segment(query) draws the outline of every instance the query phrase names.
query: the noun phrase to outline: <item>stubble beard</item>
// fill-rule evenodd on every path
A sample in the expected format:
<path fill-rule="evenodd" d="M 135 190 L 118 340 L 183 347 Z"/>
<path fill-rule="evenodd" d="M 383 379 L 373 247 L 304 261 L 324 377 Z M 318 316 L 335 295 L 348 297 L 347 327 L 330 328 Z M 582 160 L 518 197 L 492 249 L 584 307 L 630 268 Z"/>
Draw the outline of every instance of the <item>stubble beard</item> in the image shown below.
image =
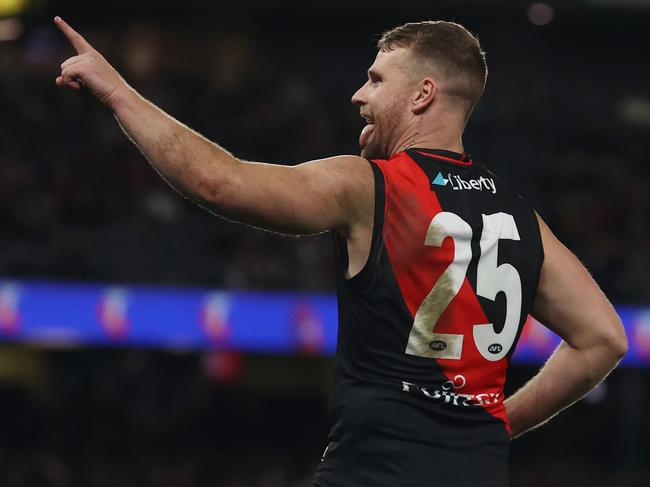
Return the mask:
<path fill-rule="evenodd" d="M 366 144 L 361 151 L 361 157 L 368 159 L 379 159 L 383 160 L 389 158 L 389 151 L 384 142 L 384 138 L 382 135 L 381 130 L 377 123 L 375 123 L 375 127 Z"/>
<path fill-rule="evenodd" d="M 395 100 L 381 115 L 377 114 L 375 118 L 374 131 L 370 136 L 365 146 L 361 151 L 361 156 L 367 159 L 375 159 L 386 160 L 390 158 L 391 154 L 391 139 L 395 138 L 396 133 L 401 125 L 400 122 L 400 112 L 399 108 L 403 102 L 402 100 Z"/>

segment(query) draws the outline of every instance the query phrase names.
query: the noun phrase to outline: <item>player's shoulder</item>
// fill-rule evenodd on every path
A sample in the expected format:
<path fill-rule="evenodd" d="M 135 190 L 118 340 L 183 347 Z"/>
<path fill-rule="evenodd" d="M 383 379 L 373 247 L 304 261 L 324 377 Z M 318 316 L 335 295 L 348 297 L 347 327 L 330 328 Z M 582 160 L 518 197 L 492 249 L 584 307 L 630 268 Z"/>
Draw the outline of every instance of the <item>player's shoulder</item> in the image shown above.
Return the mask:
<path fill-rule="evenodd" d="M 475 170 L 485 177 L 489 177 L 494 182 L 495 192 L 521 202 L 525 206 L 534 211 L 533 203 L 522 193 L 521 188 L 517 183 L 505 178 L 494 172 L 480 160 L 474 160 Z"/>
<path fill-rule="evenodd" d="M 361 156 L 345 154 L 343 155 L 338 155 L 321 158 L 308 161 L 301 164 L 298 166 L 313 165 L 336 167 L 350 167 L 368 165 L 369 161 Z"/>
<path fill-rule="evenodd" d="M 352 155 L 338 155 L 325 158 L 313 160 L 294 166 L 300 171 L 317 175 L 322 184 L 333 184 L 341 189 L 351 187 L 372 181 L 372 170 L 369 161 L 363 157 Z"/>
<path fill-rule="evenodd" d="M 302 171 L 311 182 L 311 189 L 326 193 L 340 201 L 343 206 L 360 206 L 365 209 L 372 200 L 375 182 L 375 178 L 370 161 L 362 157 L 353 155 L 338 155 L 306 162 L 296 166 L 297 170 Z"/>
<path fill-rule="evenodd" d="M 314 172 L 319 173 L 323 176 L 338 178 L 345 180 L 349 180 L 352 175 L 359 174 L 370 174 L 371 172 L 369 161 L 360 156 L 350 155 L 338 155 L 325 158 L 312 160 L 293 166 L 298 170 L 306 172 Z"/>
<path fill-rule="evenodd" d="M 412 162 L 412 159 L 409 155 L 408 151 L 404 150 L 396 153 L 385 159 L 381 159 L 375 158 L 368 160 L 373 164 L 383 169 L 387 168 L 395 169 L 400 167 L 404 167 L 404 163 Z"/>

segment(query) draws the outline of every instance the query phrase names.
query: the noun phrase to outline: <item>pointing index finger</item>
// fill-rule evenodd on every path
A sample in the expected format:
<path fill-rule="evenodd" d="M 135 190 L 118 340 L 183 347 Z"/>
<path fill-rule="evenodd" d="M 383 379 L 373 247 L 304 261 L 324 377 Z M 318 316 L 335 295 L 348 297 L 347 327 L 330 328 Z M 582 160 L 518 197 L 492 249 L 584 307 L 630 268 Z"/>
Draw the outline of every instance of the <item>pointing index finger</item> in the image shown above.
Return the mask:
<path fill-rule="evenodd" d="M 92 46 L 77 32 L 59 16 L 56 16 L 54 19 L 55 24 L 68 39 L 77 52 L 78 54 L 82 54 L 91 50 L 92 50 Z"/>

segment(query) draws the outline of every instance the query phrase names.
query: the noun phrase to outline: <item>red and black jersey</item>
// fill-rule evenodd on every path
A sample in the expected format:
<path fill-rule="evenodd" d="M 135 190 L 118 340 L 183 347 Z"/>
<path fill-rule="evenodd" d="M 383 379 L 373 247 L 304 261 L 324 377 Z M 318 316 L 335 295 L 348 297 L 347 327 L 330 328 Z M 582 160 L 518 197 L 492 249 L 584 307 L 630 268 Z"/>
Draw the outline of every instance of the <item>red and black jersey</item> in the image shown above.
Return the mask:
<path fill-rule="evenodd" d="M 375 182 L 375 210 L 372 243 L 367 263 L 358 274 L 346 280 L 348 261 L 346 240 L 334 233 L 337 267 L 339 326 L 335 379 L 330 408 L 332 425 L 329 444 L 316 477 L 316 486 L 355 487 L 461 485 L 501 486 L 507 484 L 508 424 L 503 403 L 503 389 L 509 360 L 535 296 L 543 255 L 539 226 L 533 208 L 482 165 L 471 160 L 468 155 L 439 150 L 411 148 L 389 159 L 371 161 Z"/>

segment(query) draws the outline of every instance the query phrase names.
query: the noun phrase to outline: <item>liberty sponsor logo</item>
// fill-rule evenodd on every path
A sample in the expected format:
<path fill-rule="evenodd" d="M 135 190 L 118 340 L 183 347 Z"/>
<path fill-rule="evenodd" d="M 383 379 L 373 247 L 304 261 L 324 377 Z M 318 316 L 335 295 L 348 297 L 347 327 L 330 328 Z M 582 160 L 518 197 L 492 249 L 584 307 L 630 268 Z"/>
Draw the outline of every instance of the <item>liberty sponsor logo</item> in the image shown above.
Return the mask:
<path fill-rule="evenodd" d="M 425 387 L 404 381 L 402 381 L 402 391 L 421 396 L 434 401 L 440 405 L 446 405 L 462 407 L 479 407 L 488 406 L 496 404 L 501 400 L 500 393 L 491 393 L 467 394 L 456 392 L 467 386 L 467 379 L 462 375 L 458 374 L 454 378 L 447 381 L 436 388 Z"/>
<path fill-rule="evenodd" d="M 446 179 L 440 171 L 431 183 L 432 185 L 445 187 L 448 185 L 455 191 L 467 190 L 488 191 L 495 195 L 497 191 L 495 182 L 493 178 L 486 178 L 482 176 L 477 179 L 471 179 L 465 180 L 459 175 L 453 175 L 448 173 Z"/>
<path fill-rule="evenodd" d="M 432 182 L 433 185 L 444 186 L 446 186 L 449 181 L 449 180 L 444 178 L 441 172 L 439 172 L 435 179 Z"/>

